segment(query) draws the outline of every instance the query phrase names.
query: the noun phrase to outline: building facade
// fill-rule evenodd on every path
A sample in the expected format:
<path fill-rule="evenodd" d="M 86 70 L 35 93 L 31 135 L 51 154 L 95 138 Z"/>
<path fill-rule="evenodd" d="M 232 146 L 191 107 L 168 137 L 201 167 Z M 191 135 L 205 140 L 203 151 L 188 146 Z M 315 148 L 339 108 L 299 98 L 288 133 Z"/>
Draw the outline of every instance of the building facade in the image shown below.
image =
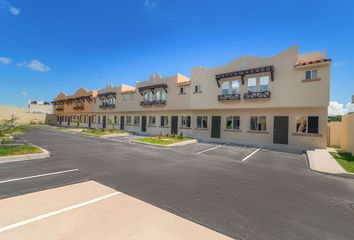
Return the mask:
<path fill-rule="evenodd" d="M 274 56 L 264 58 L 256 57 L 241 57 L 223 66 L 212 68 L 199 67 L 191 69 L 191 79 L 179 73 L 170 77 L 162 77 L 158 74 L 153 74 L 148 80 L 137 83 L 135 87 L 125 85 L 114 87 L 110 85 L 98 91 L 96 96 L 92 96 L 92 112 L 88 114 L 93 118 L 90 127 L 101 128 L 115 127 L 140 134 L 154 135 L 163 134 L 181 134 L 203 140 L 262 145 L 289 145 L 306 149 L 313 148 L 325 148 L 327 140 L 327 109 L 329 102 L 330 64 L 331 60 L 327 58 L 325 52 L 314 52 L 300 55 L 296 46 Z M 63 116 L 77 113 L 64 111 L 60 112 L 54 111 L 59 116 Z M 67 121 L 62 121 L 57 124 L 66 125 Z M 58 97 L 54 103 L 58 104 Z"/>
<path fill-rule="evenodd" d="M 53 112 L 53 107 L 51 103 L 50 102 L 34 100 L 29 100 L 28 103 L 28 109 L 30 113 L 39 113 L 52 114 Z"/>

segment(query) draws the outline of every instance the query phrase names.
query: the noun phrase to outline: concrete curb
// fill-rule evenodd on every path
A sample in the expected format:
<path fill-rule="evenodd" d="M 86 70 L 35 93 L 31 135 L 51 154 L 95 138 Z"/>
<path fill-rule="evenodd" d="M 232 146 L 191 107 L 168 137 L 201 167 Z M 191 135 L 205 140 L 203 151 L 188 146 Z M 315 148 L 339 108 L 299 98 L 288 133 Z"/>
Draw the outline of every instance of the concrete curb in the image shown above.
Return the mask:
<path fill-rule="evenodd" d="M 0 157 L 0 164 L 3 163 L 13 162 L 30 160 L 34 160 L 48 158 L 50 157 L 50 152 L 38 146 L 34 145 L 32 145 L 42 150 L 44 152 L 40 153 L 30 154 L 20 155 L 10 156 Z"/>
<path fill-rule="evenodd" d="M 320 150 L 312 150 L 306 151 L 307 161 L 308 159 L 308 165 L 309 169 L 319 173 L 322 173 L 335 176 L 342 177 L 350 178 L 354 178 L 354 174 L 348 172 L 344 169 L 342 167 L 328 152 L 327 150 L 322 149 Z"/>
<path fill-rule="evenodd" d="M 119 137 L 124 136 L 131 136 L 131 134 L 129 133 L 122 133 L 118 134 L 109 134 L 101 136 L 99 137 L 104 138 Z"/>
<path fill-rule="evenodd" d="M 199 141 L 195 139 L 191 139 L 193 140 L 190 140 L 178 143 L 171 144 L 167 145 L 155 144 L 143 142 L 138 141 L 134 140 L 133 140 L 129 142 L 140 144 L 152 146 L 154 146 L 168 148 L 178 146 L 184 146 L 190 144 L 196 143 Z"/>

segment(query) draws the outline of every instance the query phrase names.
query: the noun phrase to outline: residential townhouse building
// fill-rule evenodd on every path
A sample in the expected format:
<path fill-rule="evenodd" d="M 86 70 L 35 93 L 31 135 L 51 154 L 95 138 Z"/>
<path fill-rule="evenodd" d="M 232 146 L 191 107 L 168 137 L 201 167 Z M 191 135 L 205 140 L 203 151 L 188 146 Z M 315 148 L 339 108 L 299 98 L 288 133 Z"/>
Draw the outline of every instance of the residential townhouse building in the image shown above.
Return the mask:
<path fill-rule="evenodd" d="M 162 77 L 158 74 L 153 74 L 148 80 L 137 83 L 135 87 L 124 85 L 118 87 L 108 86 L 104 89 L 98 91 L 97 97 L 93 101 L 94 128 L 108 128 L 112 122 L 118 128 L 137 133 L 150 135 L 167 134 L 181 134 L 203 140 L 217 142 L 231 142 L 245 144 L 270 145 L 277 144 L 295 146 L 305 149 L 326 147 L 327 133 L 327 109 L 329 102 L 330 59 L 326 58 L 326 53 L 320 51 L 299 55 L 297 47 L 293 47 L 274 56 L 268 57 L 254 57 L 248 56 L 239 58 L 223 66 L 212 68 L 197 67 L 191 70 L 191 79 L 179 73 L 170 77 Z M 66 125 L 65 121 L 60 124 Z"/>

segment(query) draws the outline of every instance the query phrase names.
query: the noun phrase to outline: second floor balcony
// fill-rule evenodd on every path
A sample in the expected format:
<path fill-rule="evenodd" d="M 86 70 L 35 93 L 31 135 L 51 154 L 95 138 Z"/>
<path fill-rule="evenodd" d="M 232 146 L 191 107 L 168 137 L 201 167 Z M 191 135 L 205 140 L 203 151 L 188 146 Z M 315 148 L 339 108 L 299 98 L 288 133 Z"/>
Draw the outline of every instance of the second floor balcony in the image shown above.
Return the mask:
<path fill-rule="evenodd" d="M 55 111 L 64 111 L 64 106 L 56 106 L 55 109 Z"/>
<path fill-rule="evenodd" d="M 74 106 L 73 109 L 76 110 L 84 110 L 84 106 Z"/>
<path fill-rule="evenodd" d="M 271 95 L 271 92 L 269 91 L 263 91 L 259 92 L 249 92 L 244 94 L 244 99 L 269 99 Z"/>
<path fill-rule="evenodd" d="M 219 101 L 226 101 L 239 100 L 241 99 L 241 95 L 239 94 L 221 94 L 223 95 L 219 95 L 218 98 Z"/>
<path fill-rule="evenodd" d="M 116 105 L 112 103 L 105 103 L 98 106 L 100 107 L 98 108 L 103 109 L 114 109 Z"/>
<path fill-rule="evenodd" d="M 163 106 L 166 105 L 166 100 L 143 100 L 145 101 L 141 101 L 140 104 L 142 106 L 150 106 L 155 105 L 160 106 L 158 105 L 162 106 L 161 105 Z"/>

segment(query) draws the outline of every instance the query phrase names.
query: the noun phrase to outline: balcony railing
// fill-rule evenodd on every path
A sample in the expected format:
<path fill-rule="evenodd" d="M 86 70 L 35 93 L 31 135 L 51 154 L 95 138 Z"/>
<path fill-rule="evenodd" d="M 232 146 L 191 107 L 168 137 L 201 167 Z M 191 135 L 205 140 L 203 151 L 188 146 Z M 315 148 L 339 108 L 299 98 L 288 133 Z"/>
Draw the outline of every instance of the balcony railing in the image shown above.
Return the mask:
<path fill-rule="evenodd" d="M 73 109 L 76 110 L 83 110 L 84 108 L 84 106 L 74 106 Z"/>
<path fill-rule="evenodd" d="M 98 108 L 103 109 L 114 109 L 116 105 L 114 104 L 103 104 L 98 106 L 100 107 Z"/>
<path fill-rule="evenodd" d="M 145 106 L 160 105 L 164 105 L 166 104 L 166 100 L 155 100 L 151 101 L 145 100 L 146 101 L 141 101 L 140 104 L 141 106 Z"/>
<path fill-rule="evenodd" d="M 269 91 L 264 91 L 262 92 L 249 92 L 244 94 L 244 99 L 263 99 L 270 98 L 271 94 L 271 92 Z"/>
<path fill-rule="evenodd" d="M 62 106 L 58 106 L 54 108 L 56 109 L 54 110 L 59 111 L 64 111 L 64 107 Z"/>
<path fill-rule="evenodd" d="M 239 100 L 241 99 L 241 95 L 239 94 L 226 94 L 222 95 L 219 95 L 218 98 L 219 101 L 224 101 L 235 100 Z"/>

